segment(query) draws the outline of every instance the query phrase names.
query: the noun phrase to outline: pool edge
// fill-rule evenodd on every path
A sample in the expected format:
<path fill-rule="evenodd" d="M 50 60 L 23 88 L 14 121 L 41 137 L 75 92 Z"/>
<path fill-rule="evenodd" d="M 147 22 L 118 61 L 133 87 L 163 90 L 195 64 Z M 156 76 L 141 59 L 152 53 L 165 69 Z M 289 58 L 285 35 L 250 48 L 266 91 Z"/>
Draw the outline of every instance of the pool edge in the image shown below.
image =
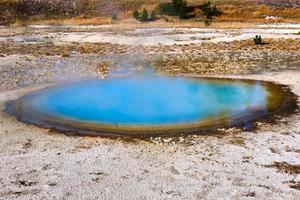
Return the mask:
<path fill-rule="evenodd" d="M 279 84 L 271 81 L 237 78 L 199 77 L 198 77 L 189 76 L 184 78 L 206 79 L 225 80 L 248 82 L 252 83 L 258 81 L 264 85 L 274 89 L 275 90 L 280 90 L 284 93 L 284 98 L 281 105 L 277 108 L 264 115 L 258 116 L 261 113 L 252 113 L 257 116 L 253 119 L 247 116 L 248 119 L 242 118 L 236 119 L 237 121 L 229 125 L 220 125 L 212 127 L 210 125 L 198 127 L 190 127 L 182 126 L 182 128 L 173 128 L 166 130 L 165 128 L 158 130 L 149 129 L 147 130 L 143 129 L 139 130 L 135 129 L 125 129 L 121 131 L 114 128 L 98 128 L 79 126 L 62 125 L 58 123 L 57 124 L 49 123 L 46 119 L 35 120 L 41 116 L 36 117 L 32 117 L 31 113 L 27 114 L 18 112 L 20 108 L 20 99 L 24 98 L 27 94 L 16 100 L 9 101 L 5 103 L 4 110 L 7 113 L 15 117 L 20 121 L 26 123 L 33 124 L 41 128 L 52 129 L 66 135 L 81 136 L 118 137 L 122 137 L 146 139 L 148 138 L 157 136 L 166 137 L 195 134 L 197 135 L 210 134 L 213 132 L 218 132 L 218 128 L 240 127 L 245 128 L 246 125 L 251 130 L 255 131 L 257 128 L 254 123 L 257 122 L 276 123 L 278 119 L 292 115 L 299 112 L 298 96 L 292 92 L 291 88 L 287 85 Z M 41 90 L 46 90 L 48 87 Z M 35 92 L 40 90 L 36 90 Z"/>

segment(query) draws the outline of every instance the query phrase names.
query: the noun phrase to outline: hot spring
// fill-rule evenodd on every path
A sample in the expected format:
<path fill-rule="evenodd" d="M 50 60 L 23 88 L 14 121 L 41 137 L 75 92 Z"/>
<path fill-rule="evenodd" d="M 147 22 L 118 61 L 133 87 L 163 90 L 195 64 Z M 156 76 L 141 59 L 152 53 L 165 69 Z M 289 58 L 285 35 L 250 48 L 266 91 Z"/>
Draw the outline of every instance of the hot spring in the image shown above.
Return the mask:
<path fill-rule="evenodd" d="M 211 129 L 236 125 L 246 125 L 257 118 L 268 115 L 280 108 L 284 101 L 284 89 L 272 83 L 247 80 L 242 80 L 207 78 L 152 77 L 150 78 L 120 78 L 104 80 L 88 80 L 64 84 L 43 89 L 24 96 L 10 103 L 7 110 L 20 120 L 48 128 L 52 128 L 66 132 L 74 132 L 82 134 L 108 136 L 138 136 L 145 137 L 163 134 L 184 134 Z"/>

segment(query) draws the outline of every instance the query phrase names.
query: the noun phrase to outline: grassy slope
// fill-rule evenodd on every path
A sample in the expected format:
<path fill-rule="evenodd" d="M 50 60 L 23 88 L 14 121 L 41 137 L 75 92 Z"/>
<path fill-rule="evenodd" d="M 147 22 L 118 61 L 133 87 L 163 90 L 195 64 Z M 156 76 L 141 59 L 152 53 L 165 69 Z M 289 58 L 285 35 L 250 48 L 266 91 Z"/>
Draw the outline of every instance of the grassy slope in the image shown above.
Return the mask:
<path fill-rule="evenodd" d="M 77 0 L 76 14 L 71 14 L 73 15 L 47 13 L 43 12 L 25 19 L 22 17 L 17 17 L 14 23 L 52 23 L 90 24 L 102 24 L 111 23 L 111 13 L 116 12 L 120 19 L 126 19 L 131 17 L 132 10 L 146 8 L 149 10 L 154 10 L 158 3 L 167 2 L 171 0 L 116 0 L 109 1 L 105 0 Z M 214 3 L 223 11 L 224 15 L 216 19 L 216 21 L 223 22 L 237 22 L 235 21 L 244 22 L 270 22 L 270 20 L 266 20 L 264 16 L 275 16 L 280 17 L 275 21 L 284 22 L 300 22 L 300 8 L 290 7 L 283 7 L 286 6 L 291 6 L 291 2 L 295 1 L 295 5 L 298 5 L 297 0 L 289 1 L 289 3 L 283 3 L 286 1 L 272 0 L 210 0 Z M 2 19 L 8 17 L 10 13 L 5 12 L 1 12 L 1 6 L 6 5 L 8 8 L 13 5 L 16 0 L 0 0 L 0 22 L 2 13 Z M 188 0 L 188 4 L 198 4 L 204 2 L 206 0 Z M 62 0 L 50 0 L 47 2 L 55 2 L 60 1 L 65 2 Z M 189 21 L 198 21 L 202 19 L 193 19 Z M 68 9 L 74 9 L 67 6 L 70 5 L 64 5 Z M 32 6 L 35 10 L 37 6 Z M 279 5 L 278 2 L 282 2 Z"/>

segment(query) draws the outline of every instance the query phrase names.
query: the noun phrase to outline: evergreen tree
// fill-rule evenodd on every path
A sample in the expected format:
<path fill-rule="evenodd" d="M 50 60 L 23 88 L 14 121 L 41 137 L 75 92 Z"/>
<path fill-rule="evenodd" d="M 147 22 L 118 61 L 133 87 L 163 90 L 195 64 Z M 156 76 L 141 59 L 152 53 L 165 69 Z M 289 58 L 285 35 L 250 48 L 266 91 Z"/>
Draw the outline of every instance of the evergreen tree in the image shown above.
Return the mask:
<path fill-rule="evenodd" d="M 208 2 L 201 5 L 200 4 L 200 8 L 202 12 L 202 16 L 205 17 L 204 22 L 206 26 L 210 25 L 213 20 L 215 16 L 219 16 L 223 13 L 219 10 L 218 10 L 216 6 L 212 6 L 210 1 L 208 1 Z"/>
<path fill-rule="evenodd" d="M 115 13 L 113 13 L 112 18 L 112 20 L 116 21 L 117 19 L 118 21 L 118 15 Z"/>
<path fill-rule="evenodd" d="M 187 4 L 186 0 L 172 0 L 174 8 L 175 11 L 177 15 L 181 18 L 185 18 L 187 13 Z"/>
<path fill-rule="evenodd" d="M 141 14 L 137 11 L 139 10 L 135 10 L 133 13 L 133 17 L 136 19 L 139 19 L 140 15 Z"/>
<path fill-rule="evenodd" d="M 154 21 L 157 19 L 156 12 L 153 10 L 151 13 L 150 18 L 153 22 Z"/>
<path fill-rule="evenodd" d="M 142 12 L 141 16 L 140 17 L 140 21 L 142 22 L 146 22 L 147 21 L 149 17 L 148 13 L 146 9 L 145 8 Z"/>

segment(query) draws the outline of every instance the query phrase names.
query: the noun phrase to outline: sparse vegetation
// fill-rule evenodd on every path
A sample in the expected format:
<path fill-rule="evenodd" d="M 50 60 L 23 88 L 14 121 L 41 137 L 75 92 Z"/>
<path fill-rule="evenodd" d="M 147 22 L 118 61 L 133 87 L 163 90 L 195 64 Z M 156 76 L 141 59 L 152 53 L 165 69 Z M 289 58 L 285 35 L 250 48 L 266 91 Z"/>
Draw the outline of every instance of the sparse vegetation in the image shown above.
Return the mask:
<path fill-rule="evenodd" d="M 139 13 L 138 10 L 133 11 L 132 15 L 133 15 L 134 18 L 142 22 L 153 21 L 155 21 L 157 19 L 156 12 L 153 10 L 150 15 L 150 17 L 147 10 L 145 9 L 143 9 L 142 13 Z"/>
<path fill-rule="evenodd" d="M 198 5 L 188 5 L 186 0 L 172 0 L 172 3 L 163 3 L 159 4 L 158 11 L 159 9 L 160 13 L 164 15 L 177 16 L 181 19 L 187 19 L 191 18 L 198 17 L 197 11 L 200 10 L 201 12 L 201 16 L 205 18 L 204 19 L 205 25 L 209 25 L 213 20 L 216 17 L 221 15 L 222 13 L 218 8 L 209 1 L 209 2 Z"/>
<path fill-rule="evenodd" d="M 113 22 L 114 21 L 118 20 L 118 15 L 115 13 L 113 13 L 112 18 Z"/>
<path fill-rule="evenodd" d="M 283 172 L 289 174 L 299 174 L 300 172 L 300 165 L 293 165 L 286 162 L 274 162 L 274 163 L 269 165 L 265 165 L 265 167 L 271 168 L 275 168 L 278 170 L 276 171 Z"/>
<path fill-rule="evenodd" d="M 144 9 L 143 10 L 139 18 L 139 19 L 141 22 L 145 22 L 148 21 L 149 16 L 147 11 L 148 10 Z"/>
<path fill-rule="evenodd" d="M 135 10 L 132 15 L 133 15 L 134 18 L 138 20 L 140 15 L 139 11 L 137 10 Z"/>
<path fill-rule="evenodd" d="M 256 35 L 253 39 L 253 40 L 256 46 L 257 45 L 262 45 L 263 43 L 263 41 L 261 35 Z"/>
<path fill-rule="evenodd" d="M 167 18 L 167 21 L 173 21 L 172 17 L 178 17 L 182 19 L 189 19 L 193 18 L 204 17 L 203 21 L 208 25 L 214 20 L 224 22 L 230 21 L 249 22 L 260 22 L 271 21 L 263 16 L 276 16 L 276 22 L 300 22 L 300 6 L 296 7 L 290 7 L 283 2 L 280 3 L 280 7 L 276 5 L 270 4 L 254 3 L 250 0 L 238 1 L 240 0 L 226 0 L 222 1 L 216 0 L 210 0 L 211 4 L 206 12 L 202 13 L 199 3 L 205 1 L 185 0 L 163 0 L 159 1 L 137 0 L 67 0 L 69 1 L 61 0 L 0 0 L 0 24 L 11 24 L 34 23 L 38 22 L 45 23 L 58 24 L 67 20 L 71 23 L 88 24 L 96 24 L 111 23 L 112 17 L 112 13 L 122 14 L 125 18 L 128 17 L 127 13 L 131 11 L 137 11 L 143 8 L 153 11 L 154 6 L 157 16 L 162 15 L 161 18 Z M 211 19 L 211 14 L 216 12 L 216 8 L 224 14 L 216 18 L 215 14 Z M 99 22 L 99 18 L 103 18 L 103 23 Z M 92 20 L 97 18 L 98 20 Z"/>
<path fill-rule="evenodd" d="M 77 52 L 81 54 L 92 54 L 103 55 L 107 53 L 108 52 L 123 53 L 129 50 L 125 47 L 120 46 L 116 45 L 108 45 L 104 43 L 94 44 L 83 43 L 83 44 L 58 45 L 51 43 L 29 44 L 24 43 L 22 44 L 13 45 L 12 43 L 0 42 L 0 55 L 4 54 L 6 55 L 17 54 L 30 55 L 39 56 L 44 55 L 51 56 L 55 56 L 59 55 L 63 57 L 67 57 L 71 56 L 72 52 Z"/>
<path fill-rule="evenodd" d="M 230 144 L 238 146 L 245 146 L 245 138 L 239 137 L 236 137 L 232 138 L 229 142 Z"/>
<path fill-rule="evenodd" d="M 200 5 L 200 8 L 202 12 L 202 16 L 204 17 L 204 22 L 206 26 L 210 25 L 212 22 L 214 18 L 215 17 L 219 16 L 223 13 L 218 9 L 217 9 L 216 5 L 212 5 L 210 1 L 207 1 L 209 2 Z"/>
<path fill-rule="evenodd" d="M 290 184 L 290 188 L 291 188 L 295 189 L 300 190 L 300 181 L 290 181 L 289 184 Z"/>
<path fill-rule="evenodd" d="M 172 0 L 175 11 L 180 18 L 182 19 L 186 17 L 187 13 L 187 4 L 186 0 Z"/>
<path fill-rule="evenodd" d="M 145 2 L 144 0 L 139 0 L 135 1 L 129 0 L 114 0 L 110 1 L 102 0 L 67 0 L 69 1 L 61 0 L 0 0 L 0 24 L 7 24 L 14 23 L 17 21 L 23 21 L 23 22 L 36 19 L 67 19 L 69 18 L 80 17 L 84 19 L 95 17 L 104 16 L 108 18 L 112 18 L 112 13 L 117 13 L 126 12 L 130 10 L 136 10 L 140 8 Z"/>
<path fill-rule="evenodd" d="M 176 16 L 177 16 L 182 19 L 186 18 L 187 14 L 187 10 L 188 10 L 187 6 L 187 2 L 184 0 L 172 0 L 172 2 L 160 3 L 158 6 L 159 13 L 163 15 Z"/>
<path fill-rule="evenodd" d="M 202 42 L 201 46 L 197 45 L 181 46 L 173 51 L 184 52 L 179 55 L 170 55 L 161 59 L 157 59 L 153 65 L 156 66 L 156 70 L 163 74 L 173 75 L 180 74 L 197 74 L 201 75 L 232 74 L 250 74 L 269 71 L 270 70 L 281 70 L 291 68 L 298 66 L 300 54 L 293 54 L 296 55 L 291 57 L 289 56 L 281 55 L 277 52 L 283 52 L 287 50 L 294 52 L 299 52 L 300 50 L 299 45 L 300 39 L 292 40 L 283 40 L 265 39 L 265 42 L 270 45 L 263 45 L 258 48 L 253 44 L 253 40 L 234 41 L 229 44 L 221 43 L 215 44 Z M 208 52 L 212 50 L 216 50 L 216 52 L 231 52 L 227 54 L 212 53 L 201 56 L 202 52 Z M 250 52 L 256 52 L 259 51 L 256 57 L 250 58 L 246 55 Z M 192 54 L 197 54 L 197 56 L 193 58 Z M 267 57 L 265 52 L 268 52 Z"/>
<path fill-rule="evenodd" d="M 150 19 L 151 21 L 155 21 L 157 19 L 156 12 L 154 10 L 151 12 Z"/>
<path fill-rule="evenodd" d="M 70 53 L 66 51 L 67 52 L 63 52 L 61 56 L 64 57 L 70 57 Z"/>

